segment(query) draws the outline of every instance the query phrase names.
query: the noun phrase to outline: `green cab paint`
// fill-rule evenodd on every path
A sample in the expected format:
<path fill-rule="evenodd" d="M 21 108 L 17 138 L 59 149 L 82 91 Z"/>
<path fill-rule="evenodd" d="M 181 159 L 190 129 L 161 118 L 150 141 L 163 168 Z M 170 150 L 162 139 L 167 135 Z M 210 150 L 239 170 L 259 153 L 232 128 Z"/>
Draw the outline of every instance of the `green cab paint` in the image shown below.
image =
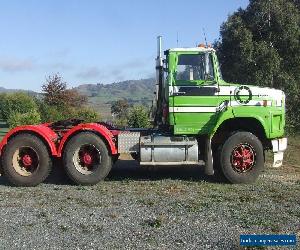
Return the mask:
<path fill-rule="evenodd" d="M 268 139 L 278 138 L 284 136 L 285 116 L 285 98 L 284 93 L 280 90 L 265 88 L 249 85 L 234 84 L 225 82 L 222 78 L 215 50 L 211 48 L 194 48 L 184 49 L 171 49 L 167 51 L 167 86 L 169 110 L 168 122 L 173 128 L 174 135 L 213 135 L 223 123 L 230 119 L 239 118 L 246 118 L 254 120 L 261 125 Z M 205 72 L 200 71 L 201 66 L 205 68 Z"/>

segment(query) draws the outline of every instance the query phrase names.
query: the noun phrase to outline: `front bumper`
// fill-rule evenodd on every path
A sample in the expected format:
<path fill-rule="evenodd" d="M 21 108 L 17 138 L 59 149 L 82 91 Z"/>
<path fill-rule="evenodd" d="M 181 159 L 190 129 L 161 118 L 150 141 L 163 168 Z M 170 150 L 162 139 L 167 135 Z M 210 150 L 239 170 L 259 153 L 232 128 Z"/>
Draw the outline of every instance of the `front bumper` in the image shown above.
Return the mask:
<path fill-rule="evenodd" d="M 282 166 L 283 162 L 284 151 L 287 149 L 287 138 L 279 138 L 281 139 L 277 139 L 270 141 L 272 142 L 273 154 L 273 167 L 278 167 Z"/>

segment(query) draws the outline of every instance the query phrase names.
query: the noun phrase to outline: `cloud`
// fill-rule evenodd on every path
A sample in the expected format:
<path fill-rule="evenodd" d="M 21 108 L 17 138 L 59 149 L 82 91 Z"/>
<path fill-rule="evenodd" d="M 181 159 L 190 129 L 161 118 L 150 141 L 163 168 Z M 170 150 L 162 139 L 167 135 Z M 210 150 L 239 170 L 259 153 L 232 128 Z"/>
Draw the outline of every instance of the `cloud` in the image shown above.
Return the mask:
<path fill-rule="evenodd" d="M 124 71 L 116 66 L 116 69 L 114 69 L 106 68 L 101 70 L 97 67 L 90 67 L 83 70 L 76 74 L 77 77 L 86 80 L 112 80 L 112 79 L 120 81 L 124 79 L 125 76 Z"/>
<path fill-rule="evenodd" d="M 145 77 L 150 73 L 148 72 L 154 68 L 149 67 L 149 62 L 151 62 L 150 58 L 138 58 L 126 62 L 115 65 L 111 65 L 104 68 L 100 68 L 95 66 L 88 67 L 82 70 L 76 74 L 76 77 L 80 78 L 84 80 L 97 80 L 110 82 L 117 81 L 121 81 L 127 79 L 140 78 Z M 154 66 L 154 60 L 153 61 Z"/>
<path fill-rule="evenodd" d="M 70 70 L 74 68 L 73 65 L 60 62 L 55 62 L 57 63 L 54 63 L 47 65 L 47 67 L 53 69 L 57 70 L 61 70 L 65 71 L 66 70 Z"/>
<path fill-rule="evenodd" d="M 57 57 L 61 57 L 64 58 L 70 55 L 70 51 L 71 52 L 69 48 L 64 48 L 55 52 L 54 51 L 54 55 Z"/>
<path fill-rule="evenodd" d="M 89 79 L 93 78 L 98 77 L 101 75 L 101 71 L 96 67 L 89 67 L 82 71 L 77 74 L 76 76 L 83 79 Z"/>
<path fill-rule="evenodd" d="M 137 69 L 148 68 L 149 66 L 149 64 L 155 65 L 155 61 L 153 57 L 147 57 L 143 58 L 136 58 L 119 65 L 119 67 L 127 69 Z"/>
<path fill-rule="evenodd" d="M 127 62 L 121 65 L 121 67 L 126 68 L 142 68 L 146 66 L 148 64 L 149 60 L 147 59 L 137 58 L 139 59 L 135 59 Z"/>
<path fill-rule="evenodd" d="M 123 71 L 119 69 L 115 69 L 111 71 L 111 75 L 117 77 L 121 76 L 123 73 Z"/>
<path fill-rule="evenodd" d="M 22 60 L 9 58 L 10 59 L 0 59 L 0 70 L 8 72 L 28 71 L 32 70 L 34 68 L 34 64 L 32 60 L 26 59 Z"/>
<path fill-rule="evenodd" d="M 156 76 L 155 72 L 146 72 L 145 74 L 146 78 L 155 78 Z"/>

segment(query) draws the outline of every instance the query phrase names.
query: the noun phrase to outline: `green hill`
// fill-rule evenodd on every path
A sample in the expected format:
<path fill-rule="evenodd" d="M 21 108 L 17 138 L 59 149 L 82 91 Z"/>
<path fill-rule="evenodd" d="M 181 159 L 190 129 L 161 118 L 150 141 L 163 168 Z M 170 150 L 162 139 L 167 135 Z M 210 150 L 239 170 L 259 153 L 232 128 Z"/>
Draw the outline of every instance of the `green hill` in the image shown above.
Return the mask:
<path fill-rule="evenodd" d="M 142 104 L 150 106 L 152 102 L 154 96 L 155 86 L 155 81 L 154 77 L 149 79 L 134 80 L 130 80 L 109 84 L 100 84 L 102 83 L 94 84 L 84 84 L 79 86 L 74 89 L 78 90 L 82 94 L 88 95 L 89 104 L 97 110 L 105 120 L 111 118 L 110 108 L 112 102 L 118 100 L 123 99 L 127 99 L 130 104 Z"/>

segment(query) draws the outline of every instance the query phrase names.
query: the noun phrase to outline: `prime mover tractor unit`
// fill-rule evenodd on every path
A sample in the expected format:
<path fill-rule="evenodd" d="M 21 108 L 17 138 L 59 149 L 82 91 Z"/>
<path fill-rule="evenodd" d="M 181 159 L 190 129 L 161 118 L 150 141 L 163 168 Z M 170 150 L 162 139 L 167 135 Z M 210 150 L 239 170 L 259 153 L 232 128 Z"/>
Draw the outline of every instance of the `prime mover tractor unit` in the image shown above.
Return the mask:
<path fill-rule="evenodd" d="M 158 37 L 158 54 L 156 60 L 156 67 L 157 77 L 155 99 L 153 103 L 153 129 L 147 129 L 139 128 L 122 130 L 104 123 L 84 123 L 76 119 L 44 124 L 17 127 L 8 132 L 0 144 L 1 162 L 1 170 L 5 177 L 13 184 L 19 186 L 34 186 L 45 180 L 52 168 L 52 161 L 56 158 L 61 160 L 68 176 L 77 184 L 86 185 L 96 184 L 107 176 L 120 154 L 125 153 L 131 154 L 141 165 L 187 165 L 204 163 L 205 173 L 211 175 L 218 173 L 232 183 L 250 183 L 255 181 L 264 168 L 265 150 L 272 150 L 274 157 L 273 167 L 282 166 L 283 154 L 287 146 L 287 140 L 284 136 L 285 118 L 285 95 L 281 90 L 229 83 L 223 81 L 215 49 L 207 46 L 201 46 L 194 48 L 175 48 L 166 50 L 163 57 L 161 47 L 161 37 Z"/>

